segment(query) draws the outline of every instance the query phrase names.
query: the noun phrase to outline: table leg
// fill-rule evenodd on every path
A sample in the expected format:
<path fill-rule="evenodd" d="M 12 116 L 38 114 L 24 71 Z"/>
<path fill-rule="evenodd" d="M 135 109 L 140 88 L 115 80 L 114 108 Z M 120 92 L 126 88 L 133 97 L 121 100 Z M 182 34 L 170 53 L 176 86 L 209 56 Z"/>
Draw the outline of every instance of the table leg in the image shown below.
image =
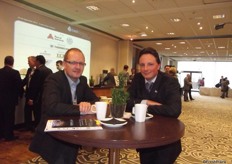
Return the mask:
<path fill-rule="evenodd" d="M 120 163 L 119 158 L 120 153 L 120 149 L 115 148 L 111 148 L 110 150 L 109 148 L 109 164 L 119 164 Z"/>

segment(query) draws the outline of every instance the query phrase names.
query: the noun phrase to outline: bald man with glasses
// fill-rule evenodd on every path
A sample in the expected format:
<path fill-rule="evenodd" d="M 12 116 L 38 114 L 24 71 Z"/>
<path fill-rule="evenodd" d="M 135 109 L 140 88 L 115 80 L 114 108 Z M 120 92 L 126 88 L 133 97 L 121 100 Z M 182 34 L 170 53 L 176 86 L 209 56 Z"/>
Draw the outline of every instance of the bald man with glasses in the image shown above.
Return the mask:
<path fill-rule="evenodd" d="M 29 148 L 32 151 L 38 154 L 49 163 L 53 164 L 74 164 L 76 160 L 78 150 L 80 146 L 67 143 L 57 140 L 52 137 L 48 134 L 44 132 L 47 120 L 50 117 L 56 116 L 75 115 L 85 114 L 91 112 L 91 105 L 100 99 L 92 92 L 87 83 L 87 78 L 82 75 L 84 68 L 86 64 L 84 55 L 81 50 L 75 48 L 71 48 L 65 53 L 63 62 L 64 70 L 55 73 L 47 78 L 44 84 L 44 92 L 42 98 L 42 118 L 38 127 L 35 135 Z"/>

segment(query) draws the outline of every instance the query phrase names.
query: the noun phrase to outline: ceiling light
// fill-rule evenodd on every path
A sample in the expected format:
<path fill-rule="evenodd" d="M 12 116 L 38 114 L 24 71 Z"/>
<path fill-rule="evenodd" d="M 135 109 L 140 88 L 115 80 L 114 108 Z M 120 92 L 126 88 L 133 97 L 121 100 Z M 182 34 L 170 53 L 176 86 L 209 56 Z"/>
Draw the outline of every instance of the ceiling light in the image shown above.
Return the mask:
<path fill-rule="evenodd" d="M 94 11 L 101 10 L 96 6 L 87 6 L 86 8 L 92 11 Z"/>
<path fill-rule="evenodd" d="M 132 3 L 135 3 L 135 0 L 132 0 Z"/>
<path fill-rule="evenodd" d="M 183 42 L 179 42 L 179 44 L 186 44 L 184 41 Z"/>
<path fill-rule="evenodd" d="M 220 19 L 225 18 L 225 14 L 220 14 L 222 15 L 213 15 L 213 19 Z"/>
<path fill-rule="evenodd" d="M 148 36 L 146 35 L 148 34 L 144 33 L 140 35 L 143 37 Z"/>
<path fill-rule="evenodd" d="M 195 47 L 195 49 L 203 49 L 200 47 Z"/>
<path fill-rule="evenodd" d="M 167 47 L 166 49 L 165 47 L 165 50 L 169 50 L 171 49 Z"/>
<path fill-rule="evenodd" d="M 197 25 L 200 25 L 202 23 L 198 22 Z"/>
<path fill-rule="evenodd" d="M 226 48 L 224 47 L 226 46 L 220 46 L 217 48 L 222 49 Z"/>
<path fill-rule="evenodd" d="M 120 25 L 123 27 L 129 27 L 130 25 L 125 23 Z"/>
<path fill-rule="evenodd" d="M 140 35 L 142 37 L 144 37 L 148 35 L 144 32 L 140 32 L 140 33 L 137 34 Z"/>
<path fill-rule="evenodd" d="M 181 21 L 181 19 L 179 18 L 172 18 L 170 19 L 171 21 L 176 23 Z"/>
<path fill-rule="evenodd" d="M 175 35 L 175 33 L 174 32 L 171 32 L 167 33 L 167 35 Z"/>
<path fill-rule="evenodd" d="M 155 44 L 157 45 L 161 45 L 163 44 L 159 42 L 157 43 Z"/>
<path fill-rule="evenodd" d="M 199 30 L 202 30 L 203 29 L 202 25 L 200 28 L 199 26 Z"/>

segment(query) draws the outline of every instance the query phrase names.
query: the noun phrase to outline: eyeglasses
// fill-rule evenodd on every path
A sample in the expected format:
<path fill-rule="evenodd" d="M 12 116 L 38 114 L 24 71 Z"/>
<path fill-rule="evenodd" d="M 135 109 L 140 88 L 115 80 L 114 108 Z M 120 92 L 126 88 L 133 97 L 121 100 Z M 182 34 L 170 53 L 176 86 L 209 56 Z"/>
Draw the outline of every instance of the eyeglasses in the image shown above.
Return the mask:
<path fill-rule="evenodd" d="M 70 61 L 65 60 L 65 62 L 69 63 L 71 65 L 78 65 L 82 67 L 86 66 L 86 63 L 82 62 Z"/>

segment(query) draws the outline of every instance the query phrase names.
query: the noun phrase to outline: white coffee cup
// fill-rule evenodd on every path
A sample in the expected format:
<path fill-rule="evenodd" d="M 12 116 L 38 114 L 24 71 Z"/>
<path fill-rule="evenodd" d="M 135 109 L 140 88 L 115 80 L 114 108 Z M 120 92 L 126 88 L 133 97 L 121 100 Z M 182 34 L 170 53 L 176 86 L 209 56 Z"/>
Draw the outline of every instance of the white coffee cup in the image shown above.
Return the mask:
<path fill-rule="evenodd" d="M 102 102 L 98 101 L 97 103 L 96 101 L 94 105 L 92 105 L 91 110 L 94 114 L 95 112 L 98 120 L 102 120 L 102 119 L 106 118 L 107 106 L 107 102 Z"/>
<path fill-rule="evenodd" d="M 135 121 L 138 122 L 144 122 L 146 118 L 147 109 L 147 105 L 145 104 L 135 104 L 134 111 L 135 117 Z"/>

